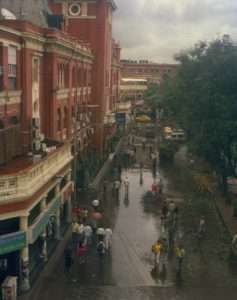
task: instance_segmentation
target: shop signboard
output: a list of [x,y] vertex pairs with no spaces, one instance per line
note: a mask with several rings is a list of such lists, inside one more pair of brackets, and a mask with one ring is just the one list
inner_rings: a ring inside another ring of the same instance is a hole
[[60,198],[62,197],[55,198],[50,205],[49,205],[47,210],[40,214],[37,221],[33,224],[29,230],[29,236],[28,234],[29,243],[31,244],[35,242],[35,241],[44,230],[48,223],[49,223],[52,213],[53,215],[60,206]]
[[0,236],[0,255],[1,255],[19,250],[25,247],[26,243],[26,233],[21,231],[13,233],[12,233]]

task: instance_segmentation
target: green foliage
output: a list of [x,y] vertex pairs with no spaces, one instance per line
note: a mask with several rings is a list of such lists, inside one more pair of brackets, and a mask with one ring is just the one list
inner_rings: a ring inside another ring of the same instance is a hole
[[159,151],[159,157],[161,162],[173,162],[175,153],[177,152],[178,148],[178,147],[175,143],[167,142],[163,142],[160,144]]
[[207,161],[216,171],[221,176],[224,189],[226,189],[226,180],[228,175],[236,176],[237,158],[237,82],[237,48],[232,42],[228,36],[224,36],[224,38],[215,40],[211,43],[201,42],[192,49],[179,54],[176,58],[180,63],[176,78],[166,80],[162,88],[162,96],[166,115],[174,117],[181,127],[185,129],[188,134],[190,146],[194,152]]
[[148,88],[144,95],[144,99],[148,106],[149,106],[154,110],[159,109],[163,106],[162,105],[160,94],[160,89],[158,85],[154,83],[150,83],[148,86]]

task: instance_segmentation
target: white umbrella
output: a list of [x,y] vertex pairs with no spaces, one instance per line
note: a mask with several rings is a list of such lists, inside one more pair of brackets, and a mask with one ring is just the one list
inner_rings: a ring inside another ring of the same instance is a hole
[[92,201],[92,205],[95,207],[98,207],[100,203],[101,202],[97,199],[96,199]]

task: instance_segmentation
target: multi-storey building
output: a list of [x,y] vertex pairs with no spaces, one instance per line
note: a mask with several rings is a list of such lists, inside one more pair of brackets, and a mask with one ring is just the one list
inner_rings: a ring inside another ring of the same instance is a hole
[[71,220],[71,206],[73,190],[72,171],[73,154],[76,161],[96,146],[98,151],[102,151],[110,137],[114,135],[115,125],[113,114],[119,95],[120,65],[120,47],[112,39],[111,16],[116,4],[111,0],[87,1],[61,1],[57,0],[37,1],[32,5],[31,1],[3,0],[0,6],[2,17],[0,21],[0,246],[0,282],[8,275],[16,275],[23,290],[27,290],[37,271],[45,262],[62,236]]
[[[95,117],[95,141],[97,148],[102,152],[105,148],[108,137],[106,133],[111,132],[105,129],[105,127],[114,127],[115,120],[111,114],[112,105],[119,99],[115,99],[115,95],[111,95],[111,87],[113,84],[113,92],[115,89],[115,85],[119,87],[119,68],[114,65],[119,64],[120,56],[120,47],[114,43],[112,37],[112,15],[116,7],[114,0],[98,0],[94,1],[80,0],[49,0],[50,7],[55,14],[64,16],[64,30],[71,35],[90,44],[92,50],[95,58],[92,79],[93,84],[92,93]],[[116,98],[120,95],[116,94]]]
[[125,60],[125,59],[121,61],[121,74],[122,78],[129,78],[146,79],[147,81],[156,83],[160,84],[165,76],[175,74],[178,66],[177,64],[163,64],[151,62],[147,60]]
[[29,286],[29,278],[33,277],[38,267],[47,260],[48,254],[57,243],[70,221],[71,211],[71,199],[73,184],[71,178],[72,144],[77,136],[76,142],[81,151],[87,145],[93,132],[91,127],[84,125],[90,123],[91,113],[86,111],[81,111],[79,107],[91,104],[91,77],[93,57],[90,49],[86,46],[60,32],[50,29],[43,29],[29,23],[20,21],[0,21],[1,74],[0,111],[0,227],[0,265],[5,267],[1,272],[1,281],[8,274],[17,275],[25,289]]

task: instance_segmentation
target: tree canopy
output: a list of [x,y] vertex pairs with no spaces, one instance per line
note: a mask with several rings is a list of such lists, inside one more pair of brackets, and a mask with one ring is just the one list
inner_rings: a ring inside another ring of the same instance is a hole
[[164,83],[162,89],[162,102],[167,116],[172,117],[177,121],[182,128],[186,130],[192,151],[207,161],[222,179],[224,190],[227,188],[227,176],[236,176],[237,164],[237,59],[237,47],[227,35],[221,39],[217,39],[209,43],[205,42],[200,42],[191,49],[187,51],[180,53],[176,58],[180,63],[177,74],[174,78],[168,78]]

